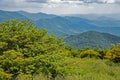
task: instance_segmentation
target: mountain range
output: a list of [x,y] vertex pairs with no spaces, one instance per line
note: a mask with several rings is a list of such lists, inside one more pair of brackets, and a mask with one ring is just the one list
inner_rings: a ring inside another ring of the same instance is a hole
[[[102,16],[102,15],[98,17],[98,15],[96,18],[96,15],[92,15],[92,14],[88,16],[87,14],[85,18],[85,14],[83,17],[73,16],[68,15],[64,16],[59,16],[51,14],[39,13],[30,13],[23,11],[6,11],[0,10],[0,22],[4,21],[2,20],[15,19],[21,19],[19,20],[30,19],[34,24],[34,25],[38,26],[40,28],[46,28],[50,34],[51,33],[56,34],[58,36],[65,36],[77,34],[88,31],[96,31],[109,33],[115,35],[120,36],[120,21],[119,19],[106,16]],[[91,16],[92,16],[91,19],[90,16]],[[94,18],[93,20],[92,17]]]
[[71,35],[71,36],[65,38],[64,41],[68,46],[72,46],[78,49],[81,48],[91,47],[92,48],[108,48],[113,44],[119,43],[120,41],[120,37],[106,33],[104,33],[93,31],[86,31],[88,32],[84,32],[80,34],[75,35]]
[[6,11],[0,10],[0,22],[5,21],[3,20],[17,19],[24,20],[28,19],[32,21],[36,27],[37,25],[40,28],[46,28],[48,30],[48,34],[56,34],[57,37],[64,36],[65,39],[63,41],[69,46],[74,46],[76,48],[86,48],[84,47],[89,46],[93,48],[99,47],[100,48],[106,48],[110,47],[111,44],[115,44],[119,42],[120,40],[120,19],[115,17],[111,15],[95,15],[91,14],[79,15],[65,15],[59,16],[51,14],[39,13],[31,13],[23,11]]

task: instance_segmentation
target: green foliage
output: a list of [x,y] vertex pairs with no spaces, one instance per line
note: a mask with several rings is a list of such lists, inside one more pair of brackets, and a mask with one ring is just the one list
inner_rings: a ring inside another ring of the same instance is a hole
[[78,52],[74,47],[70,46],[66,47],[66,50],[68,50],[69,56],[74,57],[78,57]]
[[111,49],[108,50],[105,57],[113,61],[114,62],[119,63],[120,61],[120,44],[115,44],[117,45],[113,45],[111,48]]
[[99,53],[99,58],[101,59],[105,59],[105,54],[106,56],[107,49],[103,49],[98,48],[94,49],[94,50]]
[[[11,20],[9,21],[5,21],[2,23],[0,23],[0,64],[1,62],[0,66],[5,72],[10,73],[11,73],[13,77],[15,77],[20,74],[22,73],[25,74],[34,74],[38,72],[46,72],[49,76],[49,70],[51,74],[52,74],[54,70],[52,70],[54,66],[46,61],[42,60],[41,55],[45,54],[49,54],[47,55],[58,53],[64,51],[64,45],[60,39],[55,38],[55,36],[49,36],[47,35],[47,31],[44,29],[38,29],[37,27],[33,26],[31,22],[28,20],[22,20],[24,21],[16,20]],[[50,70],[49,68],[50,66]]]
[[81,59],[82,58],[87,57],[93,58],[91,57],[99,58],[100,54],[99,56],[99,53],[91,49],[87,49],[89,50],[82,51],[80,54]]
[[1,67],[0,69],[0,80],[3,80],[12,79],[12,74],[8,73],[6,73]]
[[30,74],[19,74],[16,78],[15,80],[32,80],[32,75]]
[[[118,80],[120,79],[119,75],[120,71],[119,70],[120,65],[112,62],[116,62],[120,61],[119,59],[120,45],[118,44],[107,50],[97,49],[85,48],[87,49],[80,49],[78,50],[72,47],[66,47],[63,42],[61,38],[57,38],[53,35],[47,35],[47,31],[44,29],[39,29],[32,24],[29,20],[22,20],[24,21],[16,20],[11,20],[9,21],[5,21],[2,23],[0,23],[0,80],[51,80],[94,80],[99,79],[97,80],[103,80],[106,76],[106,80]],[[115,57],[111,57],[109,58],[109,54],[115,55]],[[105,57],[111,60],[110,61],[104,60]],[[98,79],[99,74],[101,78]]]

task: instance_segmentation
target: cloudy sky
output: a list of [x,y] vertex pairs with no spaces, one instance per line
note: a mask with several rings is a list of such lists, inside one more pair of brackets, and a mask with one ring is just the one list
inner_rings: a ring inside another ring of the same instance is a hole
[[116,14],[120,13],[120,0],[0,0],[0,10],[18,11],[21,10],[35,13],[38,12],[42,12],[52,14],[59,14],[57,15],[66,14],[114,14],[112,13]]

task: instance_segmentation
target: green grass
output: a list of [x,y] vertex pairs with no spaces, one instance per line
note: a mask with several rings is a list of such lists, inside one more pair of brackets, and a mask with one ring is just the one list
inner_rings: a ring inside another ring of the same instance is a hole
[[80,73],[79,74],[71,76],[68,76],[64,79],[67,80],[120,80],[120,75],[119,77],[120,73],[120,66],[118,63],[117,65],[113,63],[106,60],[92,59],[81,59],[78,61],[77,59],[78,63],[79,64],[75,64],[76,66],[76,67],[75,71],[79,71],[76,73]]
[[[59,65],[58,67],[58,71],[60,71],[60,72],[65,74],[64,77],[62,77],[59,75],[53,80],[120,80],[120,64],[116,64],[107,60],[94,59],[90,58],[78,59],[80,58],[67,58],[69,59],[58,60]],[[34,77],[33,80],[49,80],[51,79],[47,77],[49,76],[42,75],[38,75]],[[22,78],[27,76],[20,76],[22,77],[17,79],[18,80],[24,80],[24,78]],[[30,75],[29,77],[28,75],[29,79],[27,80],[30,80]],[[57,62],[56,64],[58,65]],[[61,62],[63,63],[60,63]]]

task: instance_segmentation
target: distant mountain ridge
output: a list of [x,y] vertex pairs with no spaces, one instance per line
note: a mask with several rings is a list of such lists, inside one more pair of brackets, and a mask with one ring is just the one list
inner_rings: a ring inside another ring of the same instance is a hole
[[16,12],[6,11],[0,10],[0,22],[5,21],[3,20],[15,19],[19,19],[23,20],[28,19],[25,15],[24,17],[23,15]]
[[88,47],[97,48],[108,48],[112,45],[110,44],[115,44],[119,42],[120,42],[120,37],[106,33],[104,33],[93,31],[86,31],[88,32],[84,32],[80,34],[75,35],[71,35],[71,36],[65,38],[64,41],[64,43],[65,41],[68,46],[73,46],[78,49],[80,48],[84,48],[88,46]]
[[[65,36],[72,35],[80,33],[87,31],[91,31],[92,30],[102,32],[110,33],[115,35],[120,36],[120,21],[118,20],[113,19],[108,17],[103,17],[92,20],[91,20],[87,18],[81,17],[65,16],[59,16],[50,14],[40,13],[30,13],[22,11],[16,11],[12,12],[10,11],[6,11],[0,10],[0,22],[4,21],[2,20],[17,19],[23,20],[26,19],[30,19],[34,24],[40,28],[46,28],[50,34],[51,33],[56,34],[58,36]],[[92,16],[94,16],[93,14]]]
[[96,20],[100,18],[101,17],[105,17],[106,19],[106,17],[110,19],[120,20],[120,14],[67,14],[65,15],[61,15],[64,16],[70,16],[83,18],[91,20]]
[[52,18],[57,16],[55,15],[42,13],[31,13],[23,11],[17,11],[18,13],[23,15],[30,19],[30,20],[35,21],[39,20],[40,19],[47,19]]

